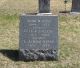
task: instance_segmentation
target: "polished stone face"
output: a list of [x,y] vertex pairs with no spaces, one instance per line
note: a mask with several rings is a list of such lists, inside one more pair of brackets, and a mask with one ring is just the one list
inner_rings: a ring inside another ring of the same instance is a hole
[[49,13],[50,11],[50,0],[39,0],[39,13]]
[[50,59],[55,59],[57,58],[58,48],[58,16],[46,15],[47,16],[43,15],[45,16],[35,15],[23,15],[22,17],[21,15],[20,30],[20,48],[19,46],[20,50],[20,57],[24,56],[26,59],[26,60],[31,59],[31,57],[36,60],[36,56],[38,61],[38,58],[39,60],[41,56],[43,60],[44,59],[49,59],[46,57],[52,58]]
[[54,51],[57,47],[58,41],[58,20],[57,16],[23,16],[21,17],[20,30],[20,48],[23,49],[40,49],[44,50],[47,49],[54,49]]
[[72,12],[80,12],[80,0],[72,0],[72,10],[71,8]]

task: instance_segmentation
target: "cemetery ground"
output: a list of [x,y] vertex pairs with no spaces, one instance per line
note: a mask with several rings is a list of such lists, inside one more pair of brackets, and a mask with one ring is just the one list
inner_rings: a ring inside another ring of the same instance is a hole
[[[22,9],[18,10],[20,9],[16,10],[17,9],[11,9],[14,8],[13,7],[10,2],[10,5],[8,1],[7,4],[9,4],[9,6],[5,5],[5,2],[2,8],[0,5],[0,68],[80,68],[80,15],[72,15],[68,14],[64,15],[63,13],[63,15],[59,14],[59,37],[60,35],[59,40],[60,40],[59,43],[59,60],[57,61],[37,61],[29,62],[19,61],[18,62],[17,57],[18,59],[17,54],[19,52],[15,51],[19,49],[19,21],[20,23],[19,18],[20,14],[22,11]],[[29,9],[25,9],[27,8],[23,9],[25,13],[26,11],[30,12],[35,12],[34,9],[35,8]],[[24,8],[22,7],[16,6],[18,7],[14,7],[16,8]],[[8,8],[8,7],[12,7],[12,8]],[[28,5],[30,3],[29,1]],[[17,1],[19,0],[15,0]],[[24,1],[26,0],[22,0]],[[35,6],[34,4],[33,6]]]

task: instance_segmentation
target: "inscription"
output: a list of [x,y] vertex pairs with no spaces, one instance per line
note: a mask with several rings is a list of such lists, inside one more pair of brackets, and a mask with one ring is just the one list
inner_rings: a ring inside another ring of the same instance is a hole
[[44,41],[40,40],[28,40],[28,42],[26,42],[24,39],[24,43],[50,43],[54,43],[54,40],[42,40]]
[[[53,44],[54,43],[54,40],[49,40],[49,39],[46,39],[46,37],[49,37],[52,32],[54,31],[51,28],[46,29],[47,27],[50,27],[50,22],[51,22],[51,20],[35,20],[33,19],[33,20],[27,20],[27,23],[28,23],[28,27],[32,27],[27,29],[24,29],[24,32],[26,32],[29,33],[29,35],[33,39],[29,40],[25,43],[28,44],[28,46],[32,46],[36,44],[39,44],[42,43],[41,46],[45,46],[45,47],[50,46],[50,44]],[[41,25],[39,26],[39,24]],[[41,23],[41,24],[40,23]],[[32,28],[32,29],[31,29]],[[39,35],[39,36],[38,36]],[[46,39],[46,40],[45,39]]]
[[57,32],[58,34],[57,29],[57,23],[59,22],[55,21],[57,17],[51,16],[52,17],[48,16],[50,17],[42,16],[36,16],[38,17],[34,16],[30,16],[32,17],[28,16],[24,18],[26,19],[24,20],[25,19],[21,19],[23,20],[21,28],[22,28],[21,31],[21,35],[22,39],[20,40],[22,40],[21,44],[21,48],[30,49],[52,49],[56,46],[54,45],[57,45],[57,39],[58,41],[57,37],[58,39]]
[[41,20],[29,19],[31,20],[27,20],[27,22],[32,23],[39,22],[43,22],[41,23],[46,22],[48,23],[52,21],[51,20],[43,19],[45,20]]
[[[24,32],[34,33],[35,32],[36,33],[37,32],[41,33],[39,32],[44,33],[52,33],[54,31],[50,30],[39,30],[41,29],[37,30],[29,29],[24,29]],[[37,29],[37,28],[36,27],[36,29]]]

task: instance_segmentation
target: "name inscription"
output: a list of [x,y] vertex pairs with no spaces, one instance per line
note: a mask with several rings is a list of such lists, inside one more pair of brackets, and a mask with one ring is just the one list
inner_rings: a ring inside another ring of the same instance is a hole
[[21,31],[23,35],[22,34],[23,40],[22,38],[23,42],[22,42],[25,48],[32,49],[37,49],[35,48],[40,49],[51,49],[55,47],[53,46],[57,43],[56,39],[57,41],[57,37],[56,33],[57,35],[57,31],[56,27],[57,29],[56,24],[58,22],[53,23],[53,19],[49,18],[40,18],[42,17],[38,18],[37,17],[35,18],[36,17],[32,18],[28,17],[30,18],[25,18],[25,22],[22,23],[23,26]]

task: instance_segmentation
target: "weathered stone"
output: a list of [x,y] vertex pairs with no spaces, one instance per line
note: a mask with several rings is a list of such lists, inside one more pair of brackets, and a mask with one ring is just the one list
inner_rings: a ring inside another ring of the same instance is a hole
[[20,60],[28,61],[39,60],[57,60],[58,59],[57,52],[56,52],[52,50],[35,50],[37,51],[33,50],[27,50],[21,49],[20,52]]
[[50,13],[50,0],[39,0],[39,13]]
[[72,0],[72,7],[71,11],[74,12],[80,12],[80,0]]
[[22,15],[20,21],[21,19],[20,26],[20,36],[19,34],[20,38],[20,43],[19,41],[20,47],[19,46],[20,50],[19,48],[20,51],[20,59],[27,60],[27,61],[30,60],[49,60],[53,59],[51,60],[57,59],[58,55],[58,16],[50,15]]

